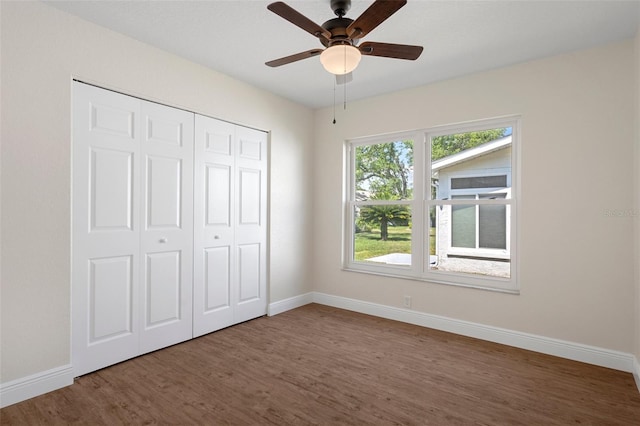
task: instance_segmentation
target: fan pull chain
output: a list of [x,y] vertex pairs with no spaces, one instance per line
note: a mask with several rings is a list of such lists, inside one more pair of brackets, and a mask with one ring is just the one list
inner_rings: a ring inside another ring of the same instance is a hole
[[335,126],[336,122],[336,80],[337,79],[333,78],[333,123]]

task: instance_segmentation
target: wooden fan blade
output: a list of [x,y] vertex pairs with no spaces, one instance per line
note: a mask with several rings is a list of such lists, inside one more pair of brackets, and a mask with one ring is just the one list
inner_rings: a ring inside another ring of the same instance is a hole
[[331,33],[295,10],[283,2],[275,2],[268,5],[267,8],[271,11],[318,38],[331,39]]
[[284,57],[264,63],[268,66],[272,67],[276,67],[280,66],[301,60],[316,56],[322,53],[323,49],[312,49],[307,51]]
[[354,21],[348,26],[346,32],[350,38],[362,38],[406,4],[407,0],[377,0]]
[[358,47],[362,55],[385,57],[400,59],[413,60],[417,59],[421,54],[423,50],[423,46],[418,46],[399,44],[372,42],[364,42]]

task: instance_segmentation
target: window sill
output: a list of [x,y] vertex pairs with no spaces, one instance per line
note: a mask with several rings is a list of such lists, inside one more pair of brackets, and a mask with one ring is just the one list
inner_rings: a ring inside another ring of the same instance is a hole
[[[486,285],[458,282],[450,280],[430,277],[412,275],[408,273],[410,271],[404,268],[393,267],[377,270],[366,269],[358,267],[358,265],[343,266],[341,269],[346,272],[361,273],[399,279],[409,280],[435,284],[453,286],[509,294],[520,295],[520,289],[497,287]],[[499,282],[504,280],[499,279],[483,278],[482,280]],[[406,274],[401,272],[408,272]]]

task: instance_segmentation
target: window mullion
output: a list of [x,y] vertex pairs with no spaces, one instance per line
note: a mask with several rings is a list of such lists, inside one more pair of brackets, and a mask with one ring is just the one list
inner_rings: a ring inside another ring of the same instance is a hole
[[[480,205],[477,203],[475,203],[475,248],[478,249],[480,248],[480,234],[479,230],[480,224],[480,214],[479,216]],[[479,194],[475,194],[475,199],[476,201],[480,199]]]
[[425,164],[423,160],[425,156],[424,151],[424,135],[418,133],[413,136],[414,143],[413,158],[414,158],[413,165],[413,200],[411,205],[412,213],[411,241],[412,265],[412,271],[413,275],[418,276],[421,274],[424,261],[424,213],[422,200],[425,192]]

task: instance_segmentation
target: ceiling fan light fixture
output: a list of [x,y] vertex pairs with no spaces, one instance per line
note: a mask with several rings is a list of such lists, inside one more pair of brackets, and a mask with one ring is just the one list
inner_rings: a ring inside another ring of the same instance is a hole
[[350,45],[343,44],[339,45],[330,46],[321,53],[320,60],[324,68],[330,73],[337,75],[347,74],[353,71],[358,65],[361,59],[361,52],[355,47]]

